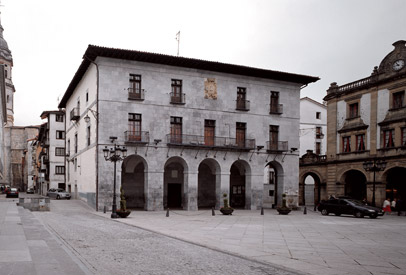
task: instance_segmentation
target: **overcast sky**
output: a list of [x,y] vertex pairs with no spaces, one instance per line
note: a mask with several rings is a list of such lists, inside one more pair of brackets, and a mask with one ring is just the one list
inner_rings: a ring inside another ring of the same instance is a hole
[[41,123],[40,117],[41,111],[57,109],[58,99],[61,99],[80,63],[88,44],[176,55],[177,50],[176,33],[181,30],[180,52],[181,56],[316,76],[322,79],[316,83],[311,84],[300,92],[302,97],[307,96],[321,102],[331,82],[336,82],[341,85],[370,75],[373,69],[393,48],[392,44],[399,40],[406,40],[406,1],[402,0],[328,0],[231,0],[177,1],[171,0],[119,0],[115,1],[97,0],[2,0],[1,19],[5,38],[14,57],[13,82],[16,88],[14,109],[15,113],[15,125],[33,125]]

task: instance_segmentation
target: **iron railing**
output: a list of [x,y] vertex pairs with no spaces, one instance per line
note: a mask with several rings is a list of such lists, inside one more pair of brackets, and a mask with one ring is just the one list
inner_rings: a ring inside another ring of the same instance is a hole
[[239,110],[246,111],[250,110],[250,101],[248,100],[238,99],[240,100],[236,100],[236,110]]
[[175,95],[172,91],[170,94],[170,103],[173,104],[185,104],[185,93],[178,93]]
[[267,146],[267,151],[274,152],[284,152],[288,151],[288,141],[282,141],[272,142],[268,141],[266,142]]
[[75,120],[75,121],[79,120],[80,116],[80,109],[77,107],[76,107],[72,109],[70,113],[70,120]]
[[270,114],[282,114],[283,112],[283,104],[270,104]]
[[144,89],[140,89],[128,88],[128,99],[131,100],[144,100],[145,98],[145,91]]
[[125,136],[125,143],[149,143],[149,132],[145,131],[126,131],[124,132]]
[[255,149],[255,139],[248,139],[242,140],[234,138],[220,137],[205,136],[191,135],[179,135],[167,134],[166,138],[167,138],[167,145],[185,146],[206,147],[213,147],[225,149],[241,149],[248,150]]

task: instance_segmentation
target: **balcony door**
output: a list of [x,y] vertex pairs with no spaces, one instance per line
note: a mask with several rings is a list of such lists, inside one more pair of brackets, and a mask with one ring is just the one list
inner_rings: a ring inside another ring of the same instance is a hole
[[214,146],[215,142],[214,138],[215,136],[215,120],[205,120],[204,138],[204,142],[206,146]]
[[279,102],[279,92],[271,92],[270,104],[271,108],[271,113],[276,113],[278,112]]
[[237,109],[241,109],[242,110],[246,109],[246,88],[238,87],[237,90]]
[[141,141],[141,129],[142,123],[141,114],[137,114],[131,113],[129,114],[128,125],[128,140],[131,141]]
[[141,99],[141,75],[130,74],[130,87],[132,95],[135,98]]
[[182,143],[182,118],[180,117],[171,117],[171,126],[170,139],[171,143],[180,144]]
[[269,137],[269,142],[270,150],[278,150],[278,142],[279,130],[279,126],[271,125],[270,124]]
[[246,123],[238,122],[237,121],[236,128],[236,143],[238,147],[245,147],[246,133]]

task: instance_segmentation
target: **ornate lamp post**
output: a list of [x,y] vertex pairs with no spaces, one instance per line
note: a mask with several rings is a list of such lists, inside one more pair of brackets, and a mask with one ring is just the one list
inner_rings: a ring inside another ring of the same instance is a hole
[[[123,146],[119,147],[121,146],[114,144],[114,146],[110,148],[109,149],[106,145],[103,150],[104,154],[104,157],[106,161],[110,161],[114,163],[114,182],[112,211],[111,218],[118,218],[118,216],[116,212],[117,207],[116,202],[116,162],[124,160],[126,157],[127,149]],[[111,138],[109,139],[115,140],[116,138],[109,137]]]
[[382,160],[373,159],[373,161],[365,161],[363,164],[363,168],[367,171],[372,171],[373,173],[373,187],[372,202],[372,206],[376,206],[375,199],[375,173],[380,171],[384,171],[386,167],[386,161]]

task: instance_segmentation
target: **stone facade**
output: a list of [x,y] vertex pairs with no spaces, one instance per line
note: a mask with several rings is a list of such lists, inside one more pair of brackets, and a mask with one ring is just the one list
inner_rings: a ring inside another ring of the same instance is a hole
[[[291,134],[299,131],[299,110],[293,107],[299,104],[300,87],[305,83],[316,82],[318,78],[184,58],[89,46],[84,59],[58,107],[66,109],[66,143],[69,156],[67,164],[67,183],[76,195],[97,209],[110,208],[113,196],[114,164],[104,159],[103,149],[114,145],[126,146],[128,155],[123,162],[117,162],[117,193],[122,184],[130,207],[152,210],[161,210],[168,207],[194,210],[221,206],[223,193],[229,195],[231,206],[249,209],[256,209],[281,203],[282,193],[288,193],[291,206],[297,206],[298,188],[298,160],[299,136]],[[278,179],[270,182],[268,177],[270,172]]]
[[[375,67],[370,77],[340,86],[335,83],[331,84],[326,96],[328,117],[327,126],[327,152],[326,157],[317,157],[310,153],[303,156],[301,160],[300,171],[300,182],[302,186],[306,177],[311,175],[316,181],[315,200],[323,199],[330,195],[345,195],[360,199],[366,198],[368,202],[373,204],[374,194],[376,205],[381,205],[385,198],[395,199],[397,198],[406,199],[406,188],[401,179],[406,173],[406,103],[405,99],[406,81],[406,52],[405,41],[397,41],[392,45],[396,48],[382,60],[379,67]],[[364,169],[364,164],[369,161],[386,161],[386,167],[384,171],[371,172]]]

